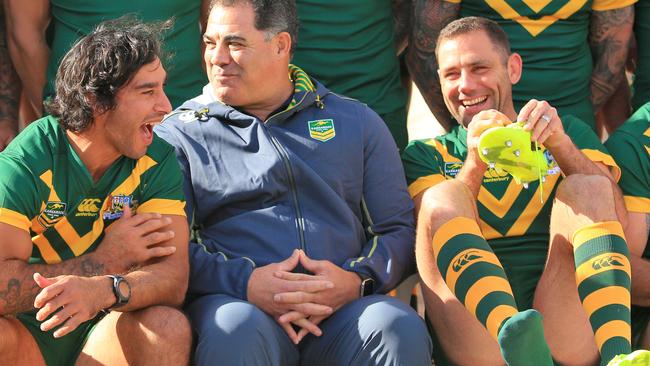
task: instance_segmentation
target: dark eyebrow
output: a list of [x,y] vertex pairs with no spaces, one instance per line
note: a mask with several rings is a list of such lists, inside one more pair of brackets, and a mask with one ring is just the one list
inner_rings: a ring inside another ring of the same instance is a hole
[[224,37],[224,41],[229,42],[238,41],[236,42],[245,43],[246,41],[247,40],[243,37],[235,35],[228,35]]

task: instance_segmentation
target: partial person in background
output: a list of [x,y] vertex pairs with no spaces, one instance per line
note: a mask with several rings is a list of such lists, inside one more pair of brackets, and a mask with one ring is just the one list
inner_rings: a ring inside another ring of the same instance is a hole
[[623,69],[628,53],[628,47],[632,34],[635,0],[604,0],[582,1],[536,0],[496,1],[476,0],[415,0],[413,7],[414,20],[407,58],[412,77],[435,116],[444,127],[453,125],[451,116],[446,110],[440,90],[435,53],[436,40],[441,29],[451,21],[460,17],[473,16],[485,17],[497,22],[508,34],[513,52],[520,54],[523,60],[524,68],[521,80],[513,86],[513,97],[516,109],[522,108],[532,97],[545,100],[558,109],[559,115],[574,115],[595,128],[594,114],[612,95],[624,76]]
[[15,136],[18,132],[18,108],[20,96],[20,82],[12,65],[7,46],[6,39],[6,33],[4,11],[1,0],[0,1],[0,151],[2,151]]
[[[201,65],[200,55],[201,43],[201,31],[200,20],[207,9],[208,0],[113,0],[109,1],[91,0],[30,0],[28,5],[22,0],[5,0],[5,9],[7,17],[8,35],[11,56],[31,107],[36,116],[41,116],[43,112],[43,101],[54,94],[55,88],[54,81],[57,68],[63,56],[78,38],[91,32],[100,22],[132,13],[144,21],[160,21],[174,17],[174,26],[165,33],[163,49],[170,57],[166,64],[169,75],[165,90],[171,101],[173,107],[194,96],[207,81]],[[47,36],[48,31],[52,31],[52,39],[48,41]]]
[[351,2],[347,0],[297,0],[298,17],[300,22],[300,37],[292,61],[336,93],[353,98],[365,103],[383,118],[400,149],[404,148],[408,142],[407,129],[407,91],[401,83],[398,53],[402,51],[406,45],[410,13],[410,1],[402,0],[362,0]]
[[650,0],[639,0],[635,6],[635,11],[634,34],[636,38],[637,58],[633,87],[633,95],[632,104],[634,111],[640,108],[650,101]]
[[650,245],[650,190],[650,101],[640,108],[620,127],[610,136],[605,145],[608,149],[621,169],[621,177],[619,184],[623,192],[625,204],[628,211],[628,223],[625,228],[625,232],[630,250],[630,258],[632,269],[632,315],[633,349],[650,349],[650,330],[648,326],[650,319]]

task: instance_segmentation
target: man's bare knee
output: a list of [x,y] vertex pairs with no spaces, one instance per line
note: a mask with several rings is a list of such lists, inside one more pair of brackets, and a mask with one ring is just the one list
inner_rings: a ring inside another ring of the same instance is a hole
[[164,340],[168,339],[174,342],[184,342],[184,340],[191,339],[191,328],[188,318],[179,310],[171,307],[163,306],[153,306],[140,310],[133,314],[137,318],[138,327],[154,336],[159,340]]
[[597,222],[617,220],[614,197],[611,182],[607,177],[596,175],[573,174],[565,178],[558,188],[554,204],[553,214],[565,216],[559,219],[566,223],[564,224],[575,223],[578,227]]
[[460,181],[452,180],[447,180],[436,185],[428,189],[424,194],[421,202],[418,223],[424,222],[430,220],[434,226],[438,226],[442,223],[446,222],[455,217],[461,216],[475,218],[475,201],[468,187]]

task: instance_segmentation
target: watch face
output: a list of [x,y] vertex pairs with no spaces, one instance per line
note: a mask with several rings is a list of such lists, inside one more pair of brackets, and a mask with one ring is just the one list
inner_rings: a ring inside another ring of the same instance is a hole
[[129,284],[125,281],[124,280],[119,283],[118,288],[121,296],[126,299],[129,299],[131,294],[131,290]]

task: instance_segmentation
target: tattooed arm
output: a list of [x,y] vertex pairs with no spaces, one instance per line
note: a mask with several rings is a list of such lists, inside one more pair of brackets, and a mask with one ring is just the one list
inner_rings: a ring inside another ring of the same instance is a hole
[[[106,229],[104,238],[95,251],[69,260],[54,264],[27,264],[33,247],[30,236],[26,231],[0,222],[0,316],[28,311],[34,308],[34,302],[41,289],[34,280],[34,273],[39,273],[55,282],[59,282],[57,276],[76,276],[88,278],[93,282],[107,281],[102,275],[124,273],[132,287],[132,300],[120,310],[126,311],[156,304],[165,304],[178,306],[182,303],[187,285],[188,267],[188,232],[186,219],[182,216],[151,214],[145,213],[121,218]],[[102,310],[114,298],[109,286],[90,286],[91,293],[86,293],[83,298],[96,300],[100,298],[105,306],[96,310]]]
[[627,57],[632,34],[632,30],[634,18],[634,6],[630,5],[619,9],[592,12],[589,40],[594,64],[591,80],[591,86],[592,102],[596,111],[610,98],[624,77],[624,67]]
[[630,257],[632,269],[632,303],[636,305],[646,306],[650,306],[650,260],[641,257],[646,247],[650,231],[650,213],[630,212],[629,215],[628,224],[625,229],[625,233],[630,251]]
[[409,71],[415,83],[433,114],[447,132],[455,124],[443,101],[437,69],[438,69],[435,53],[437,38],[442,28],[459,16],[460,4],[451,3],[441,0],[415,0],[413,4],[413,20],[406,60]]
[[408,44],[408,38],[410,29],[412,9],[412,0],[392,0],[392,7],[395,35],[394,41],[397,53],[399,55],[405,50]]
[[31,107],[37,116],[42,116],[42,93],[45,85],[46,71],[50,51],[45,38],[45,33],[50,20],[50,5],[49,0],[30,0],[28,7],[24,0],[4,0],[4,7],[7,18],[7,40],[11,57],[16,71],[22,82],[23,89]]

